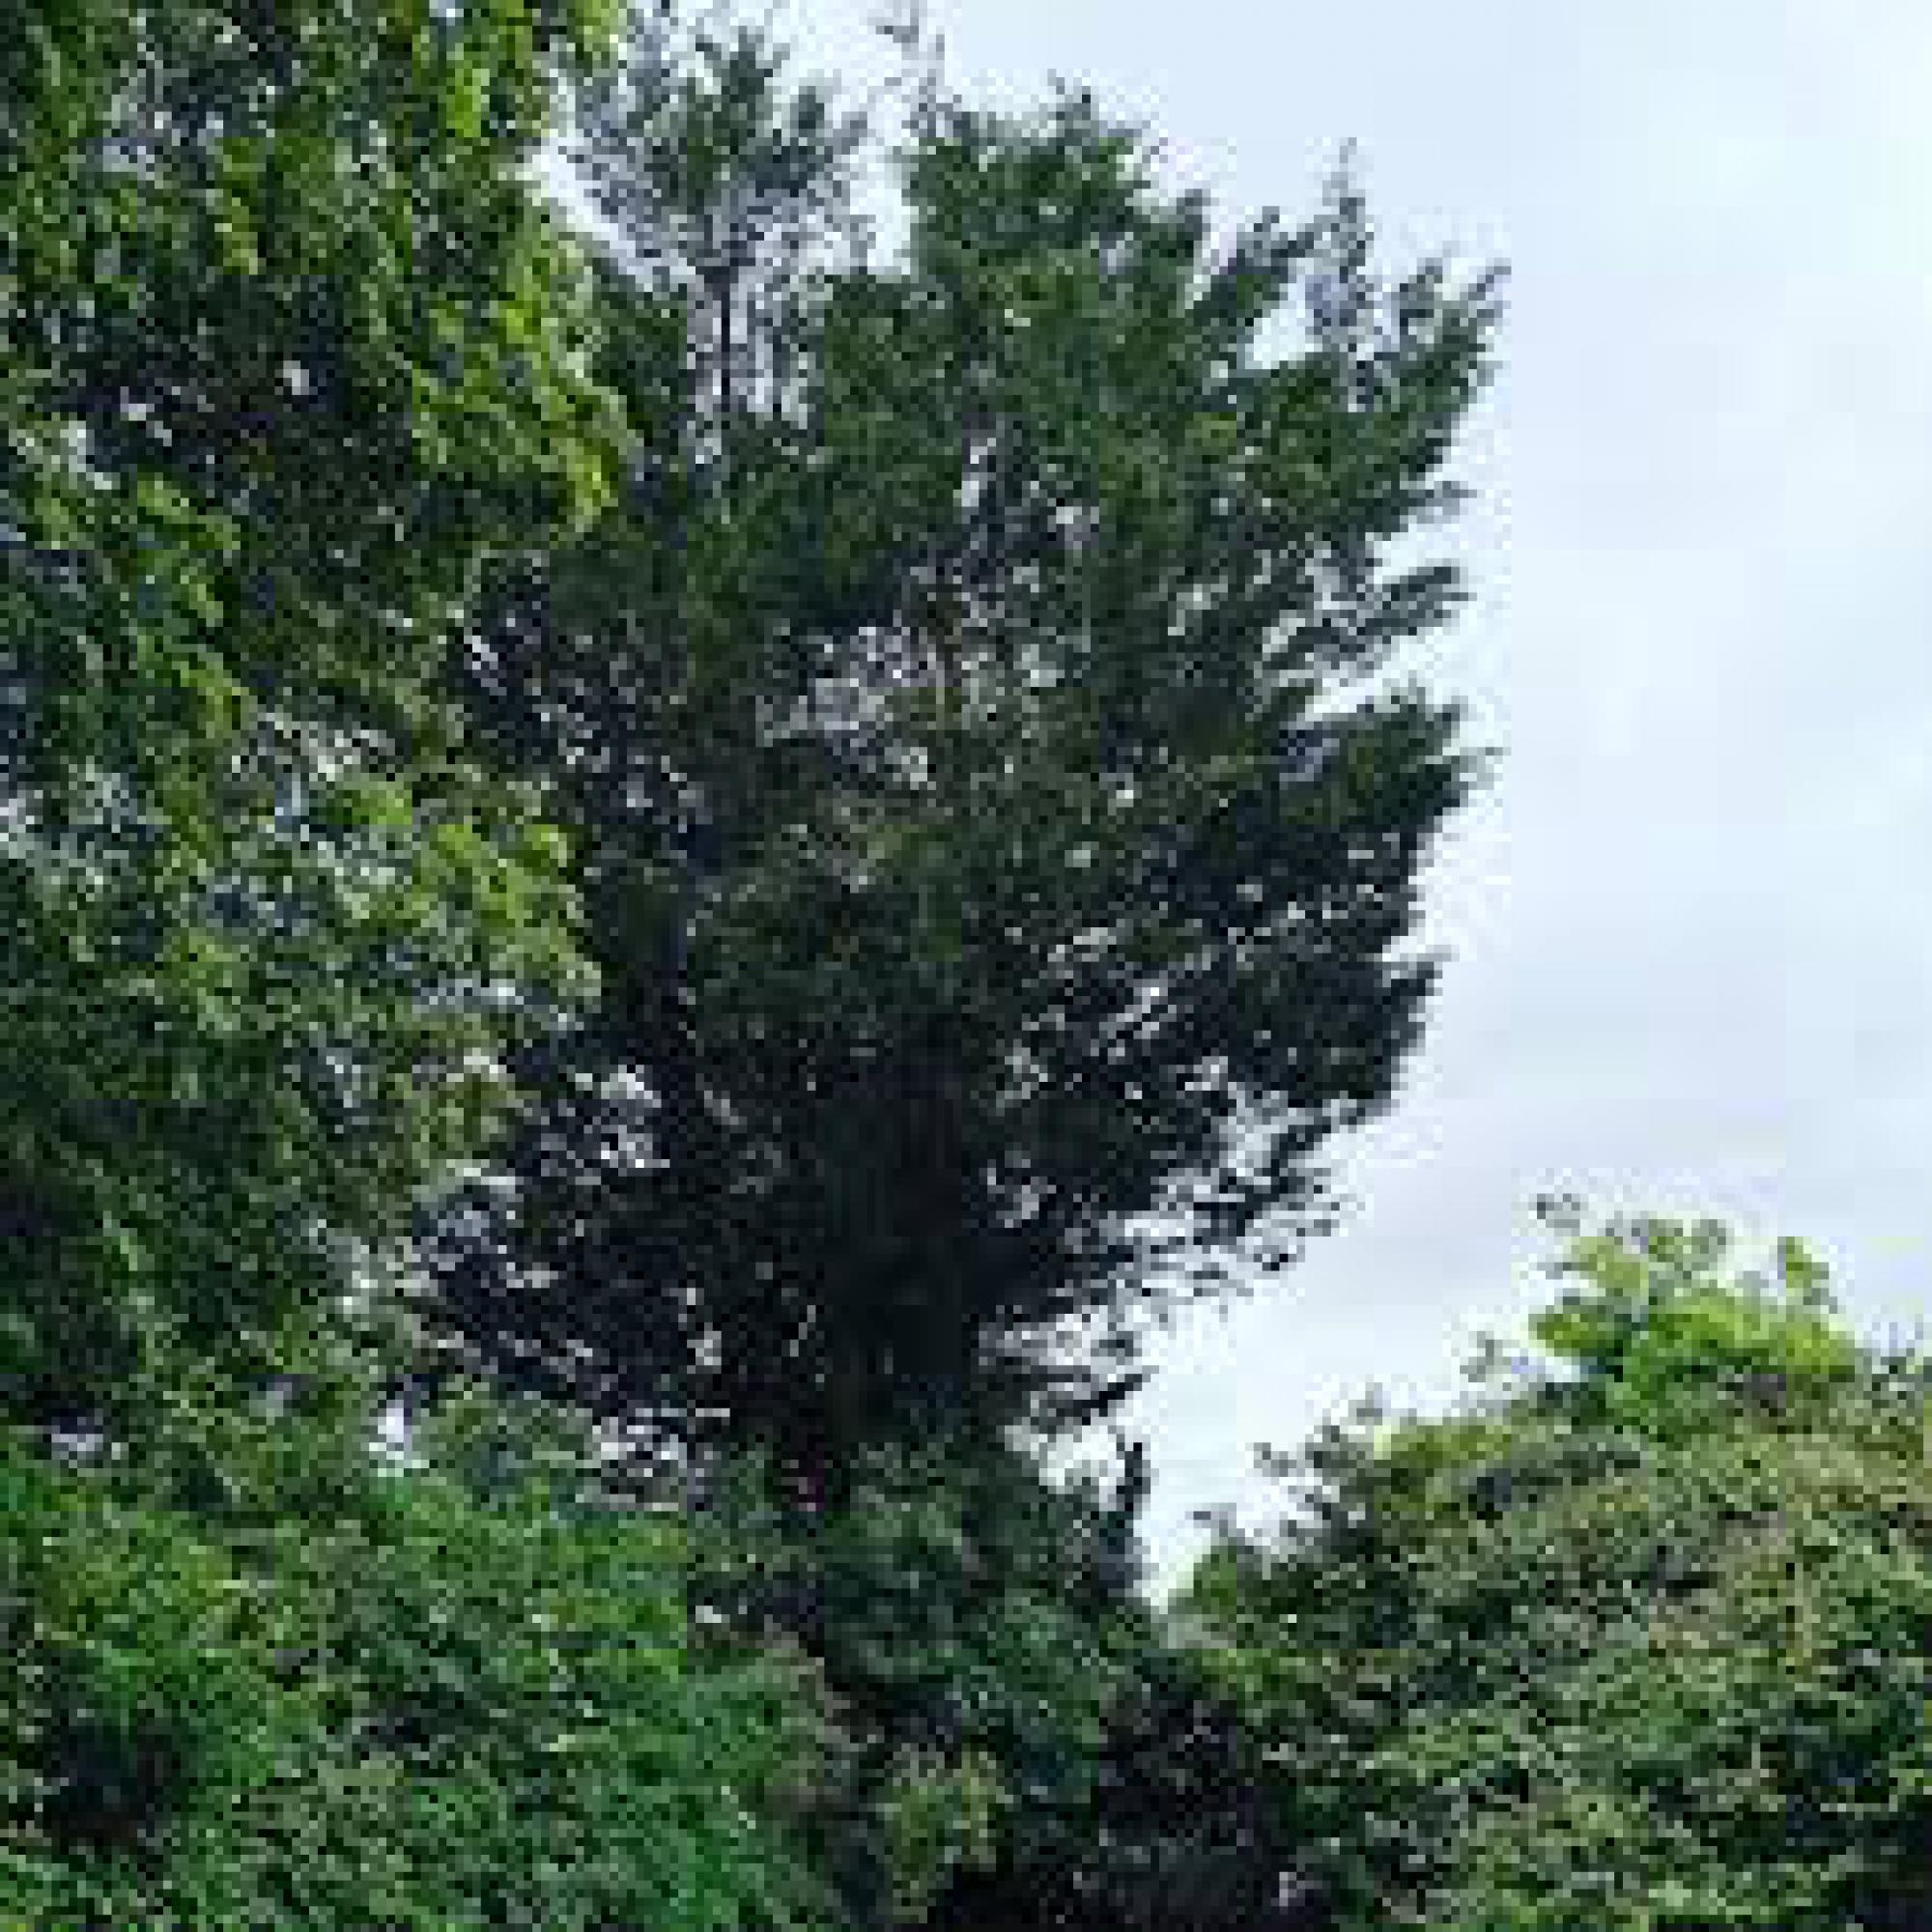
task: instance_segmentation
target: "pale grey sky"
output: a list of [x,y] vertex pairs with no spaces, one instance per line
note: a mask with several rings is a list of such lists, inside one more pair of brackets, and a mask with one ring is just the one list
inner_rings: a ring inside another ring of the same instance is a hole
[[[1188,1512],[1223,1502],[1265,1518],[1272,1492],[1251,1473],[1254,1443],[1291,1444],[1370,1383],[1430,1406],[1451,1399],[1478,1329],[1515,1330],[1545,1292],[1529,1199],[1565,1185],[1604,1208],[1719,1214],[1755,1242],[1788,1231],[1819,1245],[1861,1326],[1916,1326],[1932,1292],[1926,1158],[1932,1151],[1932,907],[1918,884],[1932,832],[1932,8],[1915,0],[1399,0],[1350,8],[1291,0],[933,0],[953,80],[972,98],[1013,106],[1042,98],[1052,72],[1085,84],[1165,140],[1175,182],[1206,187],[1229,221],[1271,204],[1302,215],[1349,138],[1394,261],[1439,246],[1512,266],[1500,377],[1468,440],[1461,471],[1480,493],[1459,534],[1475,600],[1429,663],[1435,679],[1472,701],[1472,737],[1504,750],[1491,792],[1463,817],[1433,878],[1431,933],[1453,956],[1428,1037],[1393,1115],[1346,1157],[1347,1229],[1227,1313],[1190,1316],[1160,1349],[1161,1374],[1128,1419],[1149,1434],[1156,1479],[1149,1529],[1166,1580],[1199,1546]],[[810,66],[864,83],[887,65],[867,26],[878,0],[795,0],[776,15]]]

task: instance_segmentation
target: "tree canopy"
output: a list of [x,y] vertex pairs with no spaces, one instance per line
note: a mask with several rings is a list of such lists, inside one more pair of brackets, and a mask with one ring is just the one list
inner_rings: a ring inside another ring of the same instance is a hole
[[1217,242],[1205,201],[1160,185],[1148,139],[1070,91],[1036,117],[989,116],[926,86],[895,159],[908,242],[887,262],[838,241],[860,135],[757,37],[700,39],[680,67],[655,30],[583,109],[595,197],[616,229],[599,279],[607,380],[637,425],[627,487],[579,543],[527,552],[498,575],[458,659],[456,685],[510,770],[543,775],[572,839],[603,994],[584,1027],[526,1067],[529,1104],[490,1185],[457,1202],[434,1232],[430,1319],[525,1383],[703,1439],[759,1444],[831,1481],[864,1443],[1103,1411],[1131,1382],[1136,1309],[1186,1280],[1225,1282],[1234,1258],[1276,1260],[1325,1218],[1321,1151],[1388,1102],[1436,968],[1407,949],[1428,844],[1474,776],[1454,703],[1378,673],[1455,607],[1454,566],[1418,556],[1416,534],[1454,500],[1444,464],[1486,366],[1494,284],[1430,265],[1391,282],[1374,266],[1365,209],[1346,182],[1303,228],[1264,218]]
[[1550,1355],[1450,1418],[1337,1428],[1308,1452],[1309,1506],[1271,1539],[1224,1542],[1194,1577],[1190,1605],[1215,1637],[1208,1655],[1275,1750],[1277,1801],[1338,1928],[1401,1925],[1532,1932],[1894,1927],[1919,1922],[1926,1908],[1927,1636],[1932,1636],[1932,1521],[1924,1503],[1931,1382],[1924,1363],[1859,1346],[1834,1317],[1820,1266],[1798,1242],[1780,1244],[1776,1278],[1727,1273],[1722,1227],[1643,1217],[1577,1235],[1559,1271],[1576,1284],[1533,1324]]
[[611,29],[592,2],[461,9],[81,1],[14,12],[0,34],[0,105],[9,158],[0,194],[0,673],[4,678],[0,1079],[0,1234],[8,1289],[0,1365],[8,1413],[57,1427],[126,1429],[177,1369],[225,1354],[243,1381],[272,1372],[292,1335],[354,1286],[349,1259],[405,1225],[412,1190],[474,1150],[507,1040],[582,989],[559,839],[522,791],[480,780],[439,691],[440,639],[508,536],[572,528],[605,497],[616,408],[583,367],[592,326],[582,256],[524,178],[566,69],[594,54]]

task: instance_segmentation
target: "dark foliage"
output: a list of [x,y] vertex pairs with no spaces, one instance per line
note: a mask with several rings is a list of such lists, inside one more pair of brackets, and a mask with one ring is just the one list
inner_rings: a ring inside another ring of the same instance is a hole
[[[1435,269],[1386,287],[1371,271],[1364,212],[1346,186],[1304,232],[1262,222],[1217,252],[1203,204],[1154,185],[1144,142],[1073,95],[1028,122],[983,116],[925,91],[901,163],[910,242],[889,267],[838,252],[835,213],[854,134],[749,40],[701,44],[670,81],[655,36],[629,89],[605,90],[588,114],[598,196],[622,232],[601,282],[609,378],[637,425],[632,489],[580,546],[534,553],[499,574],[457,669],[460,696],[504,769],[539,776],[574,837],[602,999],[572,1040],[520,1069],[530,1100],[496,1185],[446,1207],[433,1228],[431,1319],[504,1376],[693,1438],[761,1444],[835,1492],[860,1444],[1102,1411],[1129,1383],[1136,1310],[1179,1283],[1213,1286],[1237,1252],[1265,1264],[1326,1221],[1321,1149],[1390,1099],[1435,970],[1408,952],[1419,865],[1473,773],[1453,704],[1370,679],[1454,606],[1454,569],[1394,560],[1453,496],[1440,471],[1484,367],[1491,284],[1456,289]],[[1300,309],[1303,342],[1276,356],[1263,335]]]

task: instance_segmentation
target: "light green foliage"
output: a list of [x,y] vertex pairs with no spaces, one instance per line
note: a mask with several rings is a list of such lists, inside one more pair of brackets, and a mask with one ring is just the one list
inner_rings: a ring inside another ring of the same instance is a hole
[[1223,1545],[1194,1578],[1193,1605],[1226,1647],[1209,1653],[1279,1756],[1279,1792],[1347,1928],[1412,1924],[1463,1932],[1699,1932],[1720,1925],[1796,1932],[1907,1926],[1925,1909],[1923,1837],[1932,1820],[1932,1538],[1924,1370],[1877,1360],[1835,1324],[1817,1268],[1795,1244],[1779,1248],[1780,1285],[1722,1274],[1722,1232],[1648,1219],[1576,1239],[1559,1272],[1578,1283],[1535,1327],[1562,1367],[1503,1386],[1453,1420],[1331,1432],[1310,1452],[1314,1512],[1270,1547]]
[[891,1875],[891,1913],[895,1923],[919,1924],[956,1870],[987,1870],[997,1859],[996,1819],[1011,1802],[996,1765],[982,1752],[971,1752],[952,1762],[915,1747],[905,1747],[893,1757],[880,1803],[887,1865]]
[[379,1239],[407,1214],[412,1188],[472,1146],[501,1086],[490,1067],[513,1027],[503,987],[551,1004],[581,992],[560,854],[527,793],[481,785],[432,689],[481,561],[513,535],[571,527],[602,502],[615,410],[581,370],[591,337],[583,268],[523,179],[562,69],[582,66],[610,28],[601,4],[257,6],[225,0],[67,0],[1,28],[0,246],[0,1216],[10,1293],[0,1403],[16,1419],[126,1426],[175,1370],[223,1357],[243,1383],[270,1372],[283,1326],[315,1317],[346,1284],[339,1238]]
[[1584,1283],[1534,1321],[1531,1333],[1557,1357],[1577,1366],[1606,1417],[1656,1434],[1694,1433],[1711,1427],[1725,1413],[1749,1415],[1769,1404],[1787,1415],[1815,1408],[1855,1377],[1860,1352],[1833,1318],[1826,1268],[1798,1241],[1778,1242],[1775,1282],[1753,1273],[1729,1281],[1720,1274],[1730,1244],[1723,1227],[1708,1221],[1687,1229],[1654,1217],[1642,1217],[1580,1238],[1557,1272]]
[[[594,1928],[619,1923],[688,1932],[810,1922],[810,1888],[782,1822],[805,1782],[817,1736],[807,1679],[777,1656],[702,1661],[687,1645],[683,1535],[677,1523],[592,1504],[554,1431],[549,1458],[530,1458],[527,1432],[474,1409],[438,1431],[456,1465],[385,1475],[370,1467],[338,1508],[225,1529],[130,1495],[109,1471],[62,1472],[23,1447],[0,1461],[0,1611],[7,1636],[0,1700],[0,1869],[6,1901],[40,1932],[97,1926],[173,1932],[273,1932],[273,1928]],[[454,1470],[469,1465],[495,1431],[494,1479],[482,1492]]]

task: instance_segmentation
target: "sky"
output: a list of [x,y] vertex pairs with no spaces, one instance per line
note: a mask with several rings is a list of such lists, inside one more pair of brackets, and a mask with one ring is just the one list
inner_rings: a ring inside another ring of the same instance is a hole
[[[1172,184],[1205,188],[1228,225],[1271,205],[1303,216],[1348,140],[1393,267],[1436,250],[1510,268],[1499,371],[1457,465],[1477,497],[1455,533],[1473,599],[1421,664],[1433,684],[1468,701],[1471,738],[1502,753],[1489,791],[1462,815],[1429,875],[1426,942],[1450,955],[1427,1036],[1389,1116],[1344,1151],[1345,1228],[1224,1311],[1195,1310],[1156,1346],[1157,1377],[1122,1421],[1148,1438],[1155,1484],[1147,1525],[1157,1584],[1172,1583],[1203,1540],[1190,1513],[1217,1505],[1264,1523],[1281,1493],[1254,1471],[1257,1443],[1290,1447],[1373,1384],[1404,1406],[1446,1406],[1480,1331],[1514,1334],[1550,1289],[1529,1202],[1544,1189],[1573,1188],[1601,1210],[1719,1215],[1755,1248],[1800,1234],[1831,1262],[1847,1314],[1873,1336],[1915,1330],[1932,1310],[1932,900],[1918,883],[1932,834],[1932,8],[1914,0],[1388,0],[1350,7],[1279,0],[933,0],[952,82],[972,100],[1021,108],[1062,74],[1163,140]],[[775,16],[809,67],[864,90],[888,58],[867,26],[879,0],[794,0]]]

